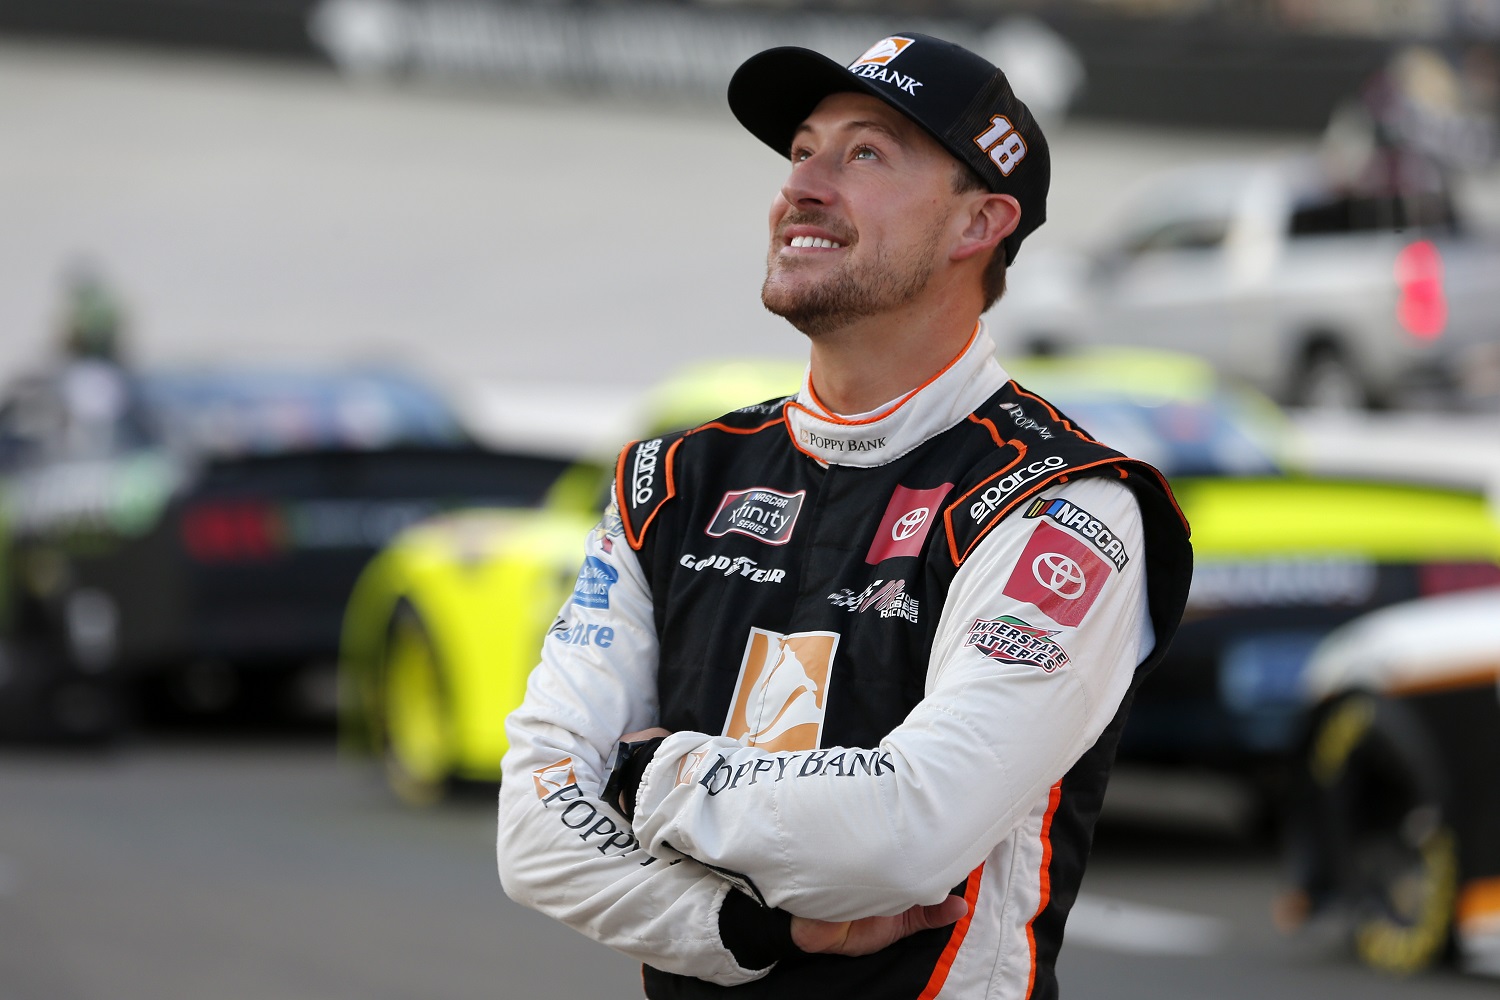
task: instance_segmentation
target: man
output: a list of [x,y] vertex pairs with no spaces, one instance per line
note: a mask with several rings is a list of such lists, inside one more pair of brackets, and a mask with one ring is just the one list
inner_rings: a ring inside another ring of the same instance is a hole
[[1054,997],[1053,963],[1077,887],[1130,692],[1167,646],[1183,607],[1191,563],[1185,528],[1159,474],[1098,444],[1044,401],[1008,381],[977,318],[1003,290],[1005,267],[1044,216],[1049,169],[1046,141],[997,68],[950,43],[912,33],[883,39],[847,68],[805,49],[770,49],[745,62],[730,84],[730,107],[751,132],[791,160],[788,178],[772,205],[764,304],[810,337],[811,366],[798,396],[747,407],[700,428],[627,446],[618,461],[614,502],[589,540],[585,564],[562,620],[600,638],[590,646],[549,641],[523,704],[509,719],[498,845],[501,878],[510,895],[643,962],[649,997],[931,997]]

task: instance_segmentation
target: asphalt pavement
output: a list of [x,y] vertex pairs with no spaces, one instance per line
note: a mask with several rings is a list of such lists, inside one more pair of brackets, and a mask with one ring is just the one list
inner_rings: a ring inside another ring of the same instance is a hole
[[[103,755],[6,751],[0,758],[0,993],[7,1000],[419,1000],[627,998],[641,995],[635,964],[506,899],[494,874],[492,793],[481,791],[433,811],[415,812],[394,802],[371,764],[339,760],[324,739],[158,737]],[[1443,971],[1405,980],[1383,978],[1353,965],[1339,936],[1324,932],[1288,939],[1271,928],[1268,908],[1278,888],[1275,853],[1206,817],[1143,827],[1138,808],[1130,822],[1104,826],[1058,968],[1065,996],[1077,1000],[1211,1000],[1354,997],[1364,1000],[1460,1000],[1495,996],[1495,983]],[[1151,797],[1151,780],[1127,782],[1137,799]]]

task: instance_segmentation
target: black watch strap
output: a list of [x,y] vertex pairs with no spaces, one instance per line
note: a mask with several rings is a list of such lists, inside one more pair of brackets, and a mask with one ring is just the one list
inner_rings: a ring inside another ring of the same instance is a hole
[[655,737],[650,739],[618,744],[611,772],[603,791],[603,799],[609,805],[619,807],[626,818],[633,820],[636,797],[643,774],[665,737]]

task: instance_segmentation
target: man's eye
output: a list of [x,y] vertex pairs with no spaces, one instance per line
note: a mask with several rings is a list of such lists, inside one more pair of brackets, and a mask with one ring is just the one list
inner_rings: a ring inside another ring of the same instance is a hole
[[866,145],[861,145],[854,148],[851,153],[851,158],[856,159],[878,159],[878,154],[873,148]]
[[813,154],[808,148],[794,148],[791,153],[791,160],[795,163],[801,162],[809,158]]

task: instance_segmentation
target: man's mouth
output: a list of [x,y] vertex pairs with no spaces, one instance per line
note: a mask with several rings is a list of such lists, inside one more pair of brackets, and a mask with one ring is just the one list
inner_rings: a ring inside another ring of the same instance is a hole
[[799,236],[791,237],[787,245],[793,248],[811,248],[834,249],[842,248],[843,244],[834,240],[812,236]]

